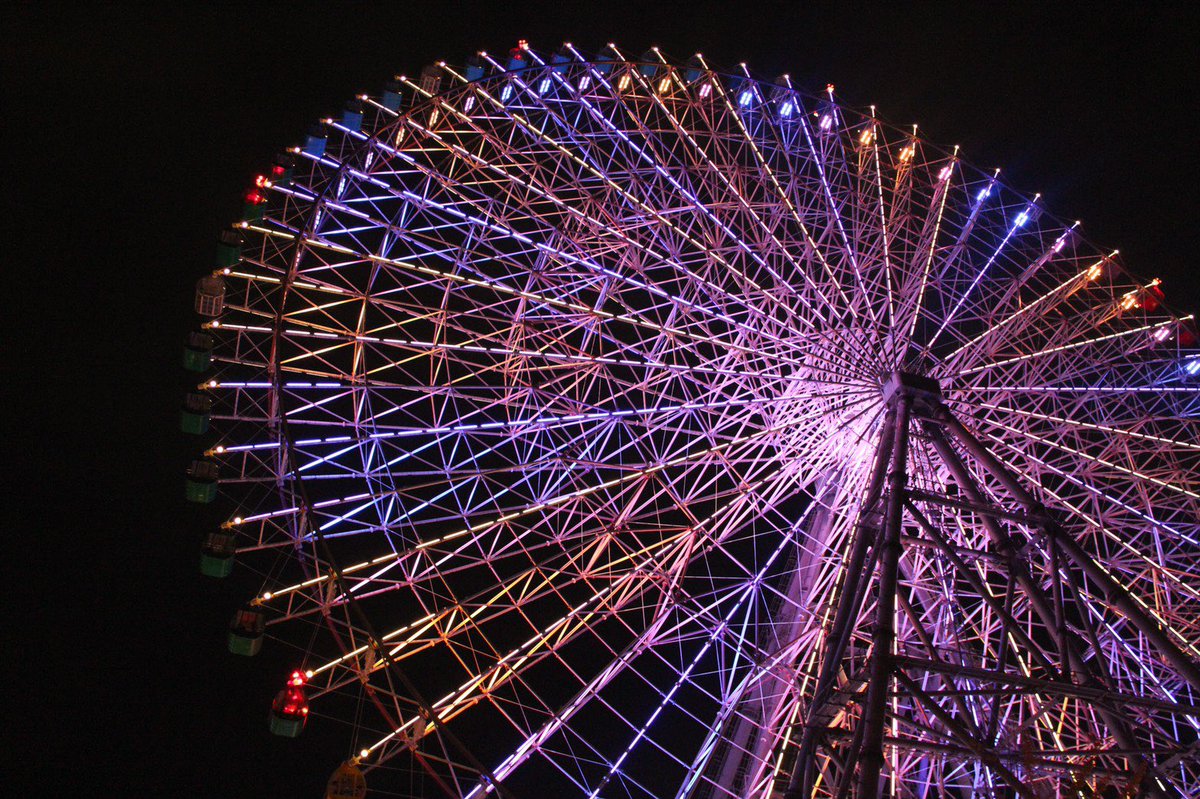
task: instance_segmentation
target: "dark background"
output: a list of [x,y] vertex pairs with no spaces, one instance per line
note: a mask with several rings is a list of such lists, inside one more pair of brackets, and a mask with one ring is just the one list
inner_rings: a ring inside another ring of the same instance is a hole
[[716,65],[745,61],[766,80],[788,70],[797,84],[817,91],[830,81],[851,105],[877,104],[882,117],[900,125],[919,121],[925,138],[962,147],[965,158],[979,167],[1003,166],[1005,182],[1029,193],[1041,191],[1047,208],[1064,219],[1083,218],[1085,233],[1100,247],[1117,248],[1135,273],[1162,277],[1169,303],[1186,312],[1200,311],[1200,275],[1196,270],[1198,61],[1192,35],[1200,20],[1182,6],[1115,12],[1058,4],[1037,12],[1000,5],[664,3],[592,3],[582,11],[540,11],[530,3],[391,2],[380,6],[331,3],[210,5],[177,11],[142,5],[79,11],[75,6],[7,5],[3,12],[3,309],[3,518],[6,696],[3,725],[11,795],[101,794],[316,797],[349,746],[348,729],[318,717],[298,742],[274,738],[266,731],[266,707],[288,668],[287,652],[240,660],[224,652],[224,627],[233,608],[258,585],[233,580],[217,585],[197,574],[198,538],[212,520],[182,500],[182,471],[198,444],[177,431],[178,403],[189,382],[179,366],[181,339],[192,324],[192,283],[211,267],[215,233],[239,214],[239,193],[278,149],[298,142],[309,121],[337,112],[344,100],[440,57],[457,64],[477,48],[501,53],[521,37],[548,51],[567,38],[588,52],[613,39],[632,57],[653,43],[678,59],[700,50]]

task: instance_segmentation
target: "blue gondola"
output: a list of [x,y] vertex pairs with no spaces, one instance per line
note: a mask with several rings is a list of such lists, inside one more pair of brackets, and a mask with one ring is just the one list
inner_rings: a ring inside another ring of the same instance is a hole
[[347,101],[341,115],[341,126],[352,132],[361,132],[364,113],[364,105],[362,101],[358,99]]
[[309,128],[302,151],[307,155],[318,158],[322,157],[325,153],[328,137],[328,132],[326,126],[322,124],[315,124]]
[[468,81],[473,81],[481,79],[485,73],[484,61],[479,55],[471,55],[466,62],[465,76]]

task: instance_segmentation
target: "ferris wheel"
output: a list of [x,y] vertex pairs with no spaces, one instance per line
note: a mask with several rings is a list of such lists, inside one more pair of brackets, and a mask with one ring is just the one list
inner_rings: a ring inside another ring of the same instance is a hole
[[211,442],[188,472],[188,499],[224,502],[231,514],[202,544],[206,574],[254,573],[263,585],[230,624],[230,649],[248,655],[276,637],[296,646],[296,665],[271,708],[271,730],[289,736],[330,716],[352,723],[330,795],[362,795],[362,779],[398,795],[652,797],[933,797],[1103,795],[1200,796],[1200,360],[1193,319],[1168,310],[1160,284],[1135,277],[1040,205],[946,151],[822,94],[715,70],[700,56],[675,64],[654,49],[630,59],[614,46],[587,57],[568,44],[548,55],[525,48],[427,68],[319,123],[246,192],[244,219],[222,235],[216,268],[196,289],[203,326],[189,337],[184,364],[202,380],[183,407],[183,427]]

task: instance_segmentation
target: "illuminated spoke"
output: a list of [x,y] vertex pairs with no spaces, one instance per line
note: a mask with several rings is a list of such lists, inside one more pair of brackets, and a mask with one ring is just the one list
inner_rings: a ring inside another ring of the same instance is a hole
[[229,515],[204,541],[203,571],[223,577],[235,562],[261,582],[230,628],[230,648],[249,655],[267,638],[289,642],[297,671],[272,707],[272,730],[287,736],[334,716],[352,724],[356,766],[383,792],[693,799],[1065,795],[1108,779],[1168,796],[1200,793],[1200,590],[1194,575],[1200,548],[1200,364],[1193,317],[1172,314],[1159,281],[1137,279],[1068,224],[950,152],[842,105],[832,89],[805,95],[785,76],[759,83],[744,65],[727,75],[697,56],[680,65],[654,49],[633,60],[612,45],[593,58],[566,44],[554,53],[478,54],[465,66],[434,65],[320,124],[247,194],[245,219],[224,234],[218,269],[197,288],[204,326],[190,338],[185,364],[197,374],[181,418],[185,431],[211,434],[188,476],[189,500],[223,499]]

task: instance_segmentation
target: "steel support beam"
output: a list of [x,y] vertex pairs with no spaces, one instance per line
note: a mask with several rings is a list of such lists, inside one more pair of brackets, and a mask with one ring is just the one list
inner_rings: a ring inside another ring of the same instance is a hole
[[[973,501],[983,502],[984,498],[944,433],[949,431],[976,461],[1004,485],[1032,516],[1044,515],[1046,510],[990,452],[986,447],[969,433],[945,406],[938,406],[935,416],[940,425],[931,425],[930,434],[938,453]],[[1009,563],[1028,600],[1044,626],[1055,638],[1061,651],[1068,652],[1068,661],[1061,665],[1063,676],[1074,670],[1082,684],[1091,686],[1097,679],[1077,640],[1059,627],[1053,607],[1048,603],[1040,587],[1033,579],[1025,563],[1013,556]],[[1130,730],[1132,725],[1122,709],[1112,709],[1097,705],[1097,711],[1121,746],[1129,750],[1137,750],[1136,740]],[[1179,794],[1151,767],[1154,778],[1149,788],[1156,796],[1175,796]],[[1006,544],[1003,534],[991,518],[984,516],[981,520],[996,546],[1003,548]],[[1047,532],[1052,544],[1071,539],[1067,536],[1051,535]]]
[[[1065,534],[1056,524],[1046,524],[1042,531],[1100,588],[1103,593],[1172,665],[1178,674],[1196,690],[1200,692],[1200,667],[1175,643],[1154,618],[1137,603],[1127,589],[1093,559],[1071,536]],[[1019,480],[976,438],[947,410],[943,409],[941,417],[946,429],[961,443],[964,448],[1022,504],[1031,515],[1040,516],[1045,514],[1045,507],[1020,484]]]
[[[993,686],[979,692],[998,696],[1004,687],[1090,702],[1120,748],[1111,754],[1132,759],[1136,769],[1115,774],[1149,773],[1142,789],[1159,796],[1179,795],[1147,758],[1154,754],[1139,744],[1128,708],[1138,707],[1190,715],[1191,705],[1128,696],[1112,688],[1110,675],[1085,657],[1083,640],[1067,629],[1064,591],[1073,590],[1076,602],[1081,597],[1071,573],[1086,575],[1160,652],[1188,683],[1200,691],[1200,668],[1106,570],[1059,528],[1045,508],[997,458],[957,420],[942,402],[935,382],[897,372],[883,385],[887,416],[846,569],[785,798],[810,799],[817,783],[822,744],[842,740],[839,778],[831,760],[825,777],[838,783],[829,786],[837,796],[877,799],[884,794],[884,747],[894,743],[887,733],[887,704],[900,691],[921,704],[964,749],[1022,796],[1031,795],[1001,753],[987,744],[996,734],[975,733],[964,724],[960,697],[951,690],[929,693],[907,670],[967,676]],[[918,615],[899,592],[904,537],[902,526],[905,513],[912,515],[929,540],[916,542],[939,549],[1004,623],[1006,641],[1030,652],[1038,666],[1050,672],[1050,680],[1010,674],[1001,665],[998,672],[893,656],[897,606],[919,627]],[[830,730],[827,709],[835,693],[837,677],[862,614],[868,580],[874,573],[876,608],[862,717],[852,729]],[[1009,600],[995,596],[914,502],[928,502],[973,513],[997,552],[978,553],[1009,574]],[[921,420],[930,444],[965,494],[963,500],[908,489],[907,464],[913,418]],[[1055,583],[1049,597],[1001,523],[1001,518],[1044,533],[1052,559]],[[1024,596],[1033,615],[1056,644],[1060,665],[1050,662],[1008,608],[1016,586]],[[1000,508],[976,481],[959,454],[961,450],[1002,485],[1020,505],[1020,511]],[[883,516],[877,530],[863,522],[870,513]],[[943,694],[956,704],[957,714],[940,704]]]
[[819,721],[831,699],[839,667],[853,632],[853,626],[860,604],[864,573],[867,569],[868,552],[875,543],[874,527],[865,523],[866,516],[874,513],[882,491],[894,443],[896,416],[894,409],[889,409],[886,413],[874,464],[864,500],[860,508],[852,549],[844,572],[843,583],[839,591],[837,609],[825,643],[825,649],[812,701],[808,709],[797,757],[785,795],[786,799],[801,799],[811,793],[814,776],[817,739],[826,728]]
[[900,393],[897,399],[896,418],[888,480],[888,494],[880,548],[877,604],[870,673],[863,719],[864,733],[860,754],[859,795],[862,799],[873,799],[881,794],[880,776],[884,760],[883,741],[887,700],[894,668],[891,655],[895,634],[895,613],[899,563],[902,550],[901,533],[906,488],[910,414],[913,400],[907,393]]

